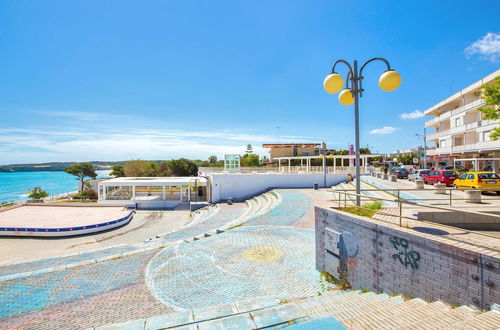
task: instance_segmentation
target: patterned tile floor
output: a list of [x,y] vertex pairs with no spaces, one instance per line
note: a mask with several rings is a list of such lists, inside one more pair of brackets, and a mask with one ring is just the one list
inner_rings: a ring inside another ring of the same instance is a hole
[[[278,190],[284,201],[273,210],[241,227],[201,240],[103,262],[12,280],[0,282],[0,327],[48,329],[63,328],[83,328],[155,315],[181,309],[205,306],[261,296],[273,296],[284,297],[314,295],[327,289],[314,267],[314,232],[310,229],[289,227],[311,215],[312,199],[298,190]],[[163,241],[193,236],[235,219],[243,213],[244,208],[231,208],[197,228],[193,227],[162,237]]]

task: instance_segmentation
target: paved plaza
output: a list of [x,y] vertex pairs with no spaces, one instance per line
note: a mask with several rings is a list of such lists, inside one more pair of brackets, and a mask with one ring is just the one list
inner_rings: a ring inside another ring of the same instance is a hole
[[[500,231],[474,231],[462,229],[457,227],[445,226],[417,220],[417,213],[424,211],[432,211],[432,209],[423,207],[416,207],[403,203],[401,224],[405,227],[414,229],[415,231],[432,234],[437,236],[444,241],[450,241],[454,244],[468,243],[477,246],[478,249],[487,248],[498,250],[499,246]],[[481,204],[472,204],[464,202],[465,192],[454,190],[453,195],[458,199],[452,201],[452,208],[458,210],[488,212],[500,210],[500,197],[493,194],[483,194]],[[445,195],[436,194],[432,186],[426,185],[424,190],[414,191],[402,191],[400,195],[403,199],[407,198],[418,203],[423,204],[449,207],[449,192]],[[372,189],[376,188],[385,189],[411,189],[415,187],[415,184],[406,180],[399,180],[395,182],[367,176],[362,176],[361,180],[361,189]],[[384,201],[382,210],[372,218],[398,225],[400,221],[398,204],[390,201]],[[362,191],[362,193],[370,197],[388,199],[395,199],[396,190],[392,190],[387,192],[381,191]],[[355,186],[351,183],[344,183],[335,188],[341,190],[346,189],[354,190]],[[354,205],[354,197],[348,198],[341,195],[341,206],[347,199],[347,205]],[[333,193],[330,206],[338,206],[339,194]],[[371,200],[367,199],[363,202],[368,202]]]
[[[254,218],[247,214],[245,204],[219,205],[220,209],[208,218],[195,223],[187,223],[151,240],[101,249],[63,257],[58,257],[30,262],[0,266],[0,327],[48,329],[59,328],[85,328],[183,310],[236,302],[240,300],[262,297],[281,298],[312,296],[329,292],[331,285],[322,280],[314,265],[314,235],[311,218],[314,202],[309,192],[297,190],[277,190],[280,202],[264,213]],[[228,230],[213,231],[230,223],[234,228]],[[242,223],[235,226],[235,219]]]

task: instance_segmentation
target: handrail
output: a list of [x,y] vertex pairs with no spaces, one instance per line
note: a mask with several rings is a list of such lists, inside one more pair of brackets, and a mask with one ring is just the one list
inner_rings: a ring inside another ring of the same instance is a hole
[[[398,203],[399,207],[399,227],[402,227],[402,219],[403,217],[411,220],[429,224],[436,225],[447,228],[457,229],[457,227],[446,225],[441,223],[437,224],[433,222],[424,220],[416,220],[402,215],[402,205],[405,204],[415,206],[448,211],[478,215],[484,215],[500,219],[500,215],[475,211],[468,211],[446,207],[416,203],[407,201],[400,199],[394,199],[375,197],[364,194],[351,193],[341,190],[333,191],[339,194],[339,210],[341,207],[341,193],[346,197],[349,196],[352,200],[351,196],[358,196],[366,198],[369,200],[378,200]],[[468,244],[498,252],[500,252],[500,249],[488,246],[481,245],[468,241],[461,240],[450,237],[445,237],[453,241],[454,241]],[[477,235],[496,239],[500,240],[498,237],[480,232],[472,231],[462,228],[459,229],[468,233],[472,233]],[[394,223],[380,219],[376,219],[379,221],[394,225]],[[345,197],[344,201],[345,205],[347,200]]]

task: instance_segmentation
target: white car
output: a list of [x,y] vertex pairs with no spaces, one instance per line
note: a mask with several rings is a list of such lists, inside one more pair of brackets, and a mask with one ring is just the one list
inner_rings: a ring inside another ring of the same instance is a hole
[[425,179],[423,178],[428,175],[430,171],[431,170],[425,169],[415,169],[410,173],[408,177],[409,181],[421,180]]

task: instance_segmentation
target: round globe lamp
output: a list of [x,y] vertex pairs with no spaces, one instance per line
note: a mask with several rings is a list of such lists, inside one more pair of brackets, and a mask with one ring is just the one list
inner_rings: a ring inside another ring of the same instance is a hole
[[379,86],[382,90],[387,91],[392,91],[398,88],[401,83],[401,77],[399,73],[393,70],[387,70],[380,76],[379,81]]
[[354,103],[354,99],[352,94],[351,89],[345,89],[341,91],[338,97],[339,102],[343,105],[346,106],[348,106]]
[[339,92],[342,88],[344,83],[342,76],[336,73],[331,73],[333,74],[330,74],[324,79],[323,86],[326,92],[330,93],[331,94],[335,94]]

